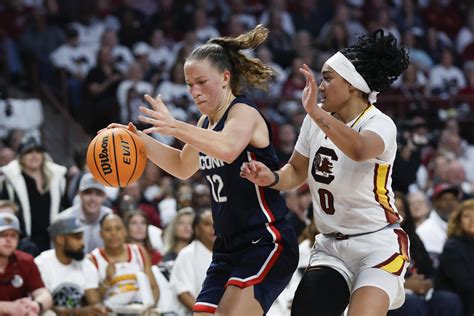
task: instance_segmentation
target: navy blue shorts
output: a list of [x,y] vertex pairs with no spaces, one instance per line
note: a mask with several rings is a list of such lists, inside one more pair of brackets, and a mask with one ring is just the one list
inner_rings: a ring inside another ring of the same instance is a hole
[[214,313],[228,285],[233,285],[242,288],[254,286],[254,295],[266,314],[273,303],[288,284],[298,264],[299,254],[297,239],[293,229],[285,220],[284,221],[259,232],[255,231],[231,239],[217,238],[214,247],[213,258],[201,291],[196,300],[193,311],[198,312]]

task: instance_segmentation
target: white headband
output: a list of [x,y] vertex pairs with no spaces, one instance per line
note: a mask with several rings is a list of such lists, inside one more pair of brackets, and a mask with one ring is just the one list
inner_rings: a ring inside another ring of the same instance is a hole
[[372,104],[376,102],[377,98],[378,91],[371,91],[367,83],[361,75],[357,71],[355,67],[350,60],[345,57],[340,51],[336,53],[325,62],[329,66],[353,86],[358,89],[365,93],[369,94],[369,102]]

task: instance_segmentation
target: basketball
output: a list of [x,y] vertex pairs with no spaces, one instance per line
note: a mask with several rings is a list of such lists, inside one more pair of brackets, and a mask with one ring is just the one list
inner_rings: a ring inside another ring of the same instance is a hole
[[88,147],[87,156],[87,164],[90,171],[94,178],[105,186],[118,187],[124,187],[131,183],[135,182],[142,174],[146,166],[147,160],[146,150],[144,145],[140,138],[135,134],[123,128],[113,128],[105,130],[97,135],[91,142]]

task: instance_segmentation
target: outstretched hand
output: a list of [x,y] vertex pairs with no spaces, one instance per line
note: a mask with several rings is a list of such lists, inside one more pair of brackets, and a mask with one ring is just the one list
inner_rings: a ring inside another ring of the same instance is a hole
[[302,96],[302,102],[306,112],[309,114],[313,113],[318,107],[317,103],[318,93],[318,86],[315,79],[311,69],[305,64],[303,64],[303,67],[299,69],[300,73],[304,75],[306,79],[306,84]]
[[246,179],[259,186],[267,186],[271,184],[275,179],[275,177],[270,169],[264,164],[260,162],[256,161],[252,161],[248,162],[244,162],[241,167],[240,176]]
[[171,114],[163,102],[159,94],[155,99],[148,95],[145,96],[146,101],[151,105],[152,109],[147,108],[143,106],[140,107],[140,111],[145,115],[139,115],[139,120],[145,123],[153,125],[153,127],[146,129],[142,132],[147,133],[159,132],[160,134],[174,136],[173,133],[176,127],[176,120]]

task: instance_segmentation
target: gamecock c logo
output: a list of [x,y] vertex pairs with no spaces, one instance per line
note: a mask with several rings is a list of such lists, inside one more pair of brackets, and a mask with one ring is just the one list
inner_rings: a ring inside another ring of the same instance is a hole
[[320,147],[317,152],[316,152],[311,171],[313,177],[315,181],[326,184],[330,184],[334,179],[333,170],[333,161],[337,161],[338,157],[333,149],[328,148],[324,147]]

